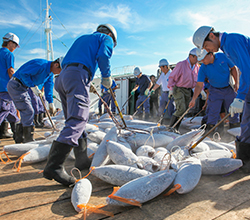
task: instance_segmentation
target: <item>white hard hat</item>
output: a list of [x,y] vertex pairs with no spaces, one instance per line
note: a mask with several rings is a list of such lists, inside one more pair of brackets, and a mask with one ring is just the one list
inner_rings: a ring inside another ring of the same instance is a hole
[[112,25],[108,24],[100,24],[97,28],[97,32],[99,28],[104,27],[108,28],[111,32],[113,34],[114,46],[114,48],[117,44],[117,33],[115,29]]
[[59,62],[60,67],[62,70],[62,64],[64,57],[65,56],[60,56],[60,57],[55,60],[55,61]]
[[197,56],[197,54],[198,48],[193,48],[189,53],[189,54]]
[[5,34],[3,38],[4,43],[5,42],[12,41],[16,43],[18,47],[20,47],[19,44],[19,39],[15,34],[8,32],[10,33]]
[[204,58],[208,53],[205,49],[201,49],[203,50],[197,48],[197,60],[200,61],[204,59]]
[[165,59],[161,59],[159,62],[159,67],[164,66],[169,66],[169,64],[167,60]]
[[210,26],[201,26],[201,27],[197,29],[193,36],[193,41],[194,45],[200,49],[204,48],[203,47],[204,41],[207,36],[210,32],[214,30],[214,28]]
[[135,67],[134,71],[134,75],[137,76],[141,73],[141,69],[139,67]]

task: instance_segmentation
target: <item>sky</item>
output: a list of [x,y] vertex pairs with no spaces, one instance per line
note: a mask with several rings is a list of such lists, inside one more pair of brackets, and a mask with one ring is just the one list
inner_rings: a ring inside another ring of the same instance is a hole
[[[216,31],[232,33],[239,33],[250,36],[250,5],[248,0],[211,0],[207,1],[189,0],[118,0],[93,0],[89,1],[83,0],[49,0],[51,10],[49,14],[53,17],[52,24],[52,33],[54,58],[65,55],[75,39],[82,35],[94,32],[99,24],[108,23],[112,24],[117,31],[118,37],[118,43],[114,50],[111,60],[111,70],[113,75],[128,73],[132,73],[135,66],[139,66],[144,74],[150,75],[152,74],[156,75],[160,58],[166,58],[170,64],[174,64],[187,58],[189,52],[194,46],[192,42],[192,38],[193,34],[197,28],[203,25],[213,26]],[[31,59],[40,58],[46,59],[46,37],[44,33],[45,27],[44,23],[45,17],[46,0],[11,0],[7,1],[0,1],[0,36],[4,36],[8,32],[15,33],[20,39],[20,47],[14,51],[15,59],[15,71],[23,64]],[[95,73],[98,77],[99,72]]]

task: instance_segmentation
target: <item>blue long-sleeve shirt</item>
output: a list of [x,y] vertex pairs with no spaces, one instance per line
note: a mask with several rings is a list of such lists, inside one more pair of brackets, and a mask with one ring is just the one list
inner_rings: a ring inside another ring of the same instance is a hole
[[220,48],[233,63],[239,68],[241,72],[239,89],[238,90],[237,98],[243,99],[244,100],[250,86],[250,38],[240,34],[231,33],[233,34],[223,33],[221,40],[221,43]]
[[13,69],[14,67],[14,56],[12,52],[11,53],[9,49],[3,47],[3,48],[0,49],[0,92],[7,92],[7,85],[10,79],[9,75],[8,74],[8,69],[12,67]]
[[38,86],[39,88],[43,87],[43,83],[44,84],[45,90],[45,95],[46,99],[49,103],[53,103],[53,90],[54,84],[53,79],[54,75],[53,74],[50,70],[51,64],[53,62],[43,59],[35,59],[29,61],[21,66],[16,72],[13,76],[19,79],[25,86],[30,87]]
[[110,59],[112,55],[114,43],[111,37],[105,34],[97,32],[92,33],[94,34],[84,35],[78,38],[73,44],[67,53],[63,60],[62,66],[64,67],[69,64],[74,63],[80,63],[86,66],[91,72],[91,77],[93,80],[98,64],[102,77],[108,77],[111,75],[110,66]]

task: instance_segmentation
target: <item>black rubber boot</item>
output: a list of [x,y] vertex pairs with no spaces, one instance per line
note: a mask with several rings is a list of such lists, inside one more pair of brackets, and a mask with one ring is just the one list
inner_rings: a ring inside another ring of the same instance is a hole
[[16,123],[15,122],[11,122],[10,124],[12,132],[13,132],[13,138],[15,141],[16,133]]
[[25,143],[29,142],[34,141],[33,137],[34,131],[34,127],[32,124],[31,126],[23,127],[23,134],[24,138],[23,143]]
[[41,128],[44,126],[40,124],[39,119],[39,115],[37,114],[35,115],[34,116],[34,120],[35,128]]
[[78,140],[79,147],[74,147],[75,161],[75,167],[79,169],[80,170],[89,169],[89,168],[91,164],[91,160],[88,158],[87,153],[87,138],[82,138]]
[[168,123],[168,119],[167,118],[163,118],[161,121],[161,125],[167,125]]
[[229,123],[229,129],[236,128],[236,127],[240,127],[240,123],[239,122],[237,123]]
[[243,163],[243,166],[241,167],[242,171],[246,173],[250,173],[250,144],[248,143],[241,142],[236,139],[235,143],[236,147],[236,153],[237,159],[241,159]]
[[145,113],[145,115],[144,120],[147,121],[149,120],[149,113]]
[[21,123],[17,124],[16,125],[16,132],[15,139],[14,139],[16,144],[21,143],[22,143],[24,138],[23,135],[23,127]]
[[8,122],[7,121],[3,121],[1,125],[0,126],[0,139],[7,138],[12,138],[13,136],[9,133],[8,132]]
[[179,133],[178,129],[176,129],[177,125],[179,129],[179,125],[180,123],[177,124],[175,128],[172,128],[174,124],[178,121],[179,117],[177,117],[174,115],[173,114],[170,120],[170,124],[169,125],[170,131],[177,133]]
[[73,147],[73,146],[59,142],[55,141],[53,141],[48,158],[46,166],[43,173],[43,176],[48,179],[51,180],[53,179],[63,185],[68,186],[73,185],[75,182],[75,178],[67,174],[64,167],[64,163]]
[[38,121],[40,125],[44,126],[44,122],[43,121],[44,117],[44,113],[39,113],[38,116]]
[[220,135],[221,136],[225,135],[224,134],[224,122],[222,122],[215,130],[216,133],[217,131]]
[[[204,132],[203,136],[207,134],[215,125],[209,124],[207,124],[205,130],[205,134]],[[209,133],[209,137],[212,138],[215,131],[213,131],[210,135]]]

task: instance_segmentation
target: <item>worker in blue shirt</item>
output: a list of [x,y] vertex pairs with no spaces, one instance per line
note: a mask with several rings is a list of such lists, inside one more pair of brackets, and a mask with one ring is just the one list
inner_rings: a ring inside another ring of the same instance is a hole
[[250,79],[249,75],[250,69],[250,38],[241,34],[233,33],[229,34],[224,32],[225,33],[216,32],[213,27],[209,26],[202,26],[196,30],[193,36],[193,43],[200,49],[204,48],[207,52],[217,52],[220,48],[224,53],[239,69],[241,73],[239,83],[239,87],[238,92],[236,97],[230,106],[229,111],[233,117],[234,113],[239,113],[243,112],[241,124],[241,135],[236,138],[236,143],[237,157],[243,161],[243,165],[242,169],[246,172],[250,172],[250,134],[249,130],[250,126]]
[[[11,79],[7,85],[7,88],[10,95],[20,113],[21,117],[21,123],[17,125],[19,131],[15,140],[17,144],[21,142],[25,143],[28,142],[33,141],[34,123],[33,124],[34,114],[34,110],[32,106],[31,99],[28,93],[28,88],[31,88],[35,95],[40,96],[42,93],[38,86],[44,83],[47,78],[51,75],[55,74],[59,74],[61,71],[60,60],[59,58],[53,62],[42,59],[37,59],[31,60],[21,66],[16,72]],[[53,83],[49,85],[48,84],[50,92],[46,94],[46,99],[48,100],[50,109],[55,109],[53,102],[53,97],[48,95],[49,93],[53,93]]]
[[[8,93],[7,88],[7,84],[14,73],[14,57],[13,53],[16,48],[19,47],[19,39],[15,34],[11,33],[7,33],[3,38],[2,48],[0,50],[0,139],[5,138],[11,138],[12,136],[8,132],[8,122],[9,120],[11,127],[13,133],[13,138],[15,138],[16,130],[16,124],[19,120],[16,109],[12,100]],[[7,122],[6,119],[8,120]]]
[[[207,102],[209,109],[207,117],[207,124],[206,131],[208,132],[220,119],[221,106],[223,106],[228,110],[230,105],[233,101],[236,96],[236,92],[238,88],[238,81],[237,72],[235,67],[233,63],[222,53],[213,54],[212,52],[203,51],[199,50],[198,56],[198,61],[201,61],[203,63],[200,68],[198,74],[198,78],[197,82],[192,99],[189,104],[190,109],[195,105],[195,101],[201,92],[203,87],[204,82],[206,78],[208,79],[210,84],[208,101]],[[229,127],[232,128],[239,126],[238,114],[235,114],[234,117],[229,117]],[[229,82],[230,74],[233,76],[236,83],[236,87],[235,90],[230,86]]]
[[97,31],[91,34],[81,36],[75,41],[67,53],[63,61],[63,67],[62,71],[55,81],[55,90],[59,93],[65,118],[65,125],[56,141],[53,142],[48,158],[47,164],[43,173],[44,177],[48,179],[53,179],[64,185],[69,186],[75,183],[75,178],[71,177],[65,170],[63,165],[72,148],[74,148],[75,158],[76,156],[75,167],[81,170],[90,168],[91,162],[87,155],[87,146],[85,129],[89,114],[89,108],[90,102],[89,93],[91,90],[90,83],[94,77],[98,65],[102,76],[101,84],[108,89],[111,87],[112,83],[110,65],[110,59],[117,42],[117,33],[113,26],[109,24],[102,24],[97,27]]
[[[149,78],[148,76],[144,75],[139,67],[136,67],[134,70],[134,74],[136,77],[136,84],[132,91],[131,90],[131,95],[134,95],[136,90],[139,88],[140,89],[140,93],[136,102],[136,108],[146,99],[148,100],[146,101],[145,101],[143,105],[145,113],[145,117],[144,120],[148,120],[149,119],[150,111],[150,107],[148,95],[150,95],[150,89],[153,85],[153,84]],[[138,109],[138,115],[141,120],[142,118],[143,113],[142,108],[142,107]]]

